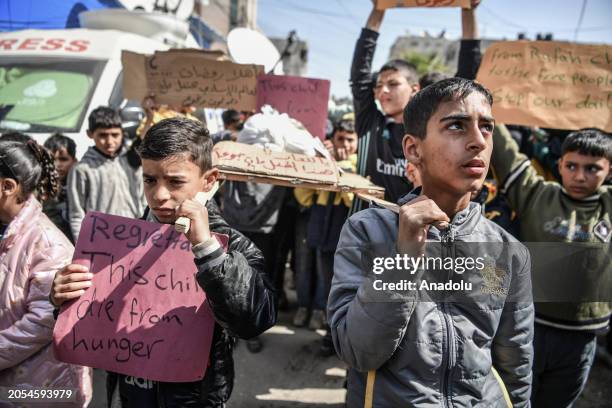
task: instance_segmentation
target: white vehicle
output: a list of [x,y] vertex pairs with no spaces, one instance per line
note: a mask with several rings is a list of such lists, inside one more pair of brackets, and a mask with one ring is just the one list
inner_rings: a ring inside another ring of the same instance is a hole
[[[149,53],[169,48],[162,43],[138,35],[112,30],[66,29],[62,30],[29,30],[0,33],[0,132],[19,131],[32,135],[41,145],[51,133],[60,132],[74,139],[77,145],[77,155],[79,159],[92,142],[87,135],[87,117],[92,110],[101,105],[123,108],[122,117],[137,123],[143,112],[138,109],[130,116],[130,107],[123,101],[121,51],[128,50],[143,53]],[[133,127],[136,123],[124,123]]]

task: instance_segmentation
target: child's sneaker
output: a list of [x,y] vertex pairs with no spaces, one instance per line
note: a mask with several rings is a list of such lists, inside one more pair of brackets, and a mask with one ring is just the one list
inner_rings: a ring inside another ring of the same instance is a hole
[[303,327],[307,324],[309,315],[309,312],[307,308],[303,307],[299,307],[294,316],[293,321],[293,325],[296,327]]
[[323,329],[327,326],[326,315],[324,310],[317,309],[313,310],[312,315],[310,319],[309,328],[311,330],[318,330]]

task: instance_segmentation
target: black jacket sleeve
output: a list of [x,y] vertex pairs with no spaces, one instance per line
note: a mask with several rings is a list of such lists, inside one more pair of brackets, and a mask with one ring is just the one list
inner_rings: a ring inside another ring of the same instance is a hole
[[351,67],[350,82],[354,105],[355,115],[355,122],[357,133],[360,137],[370,130],[373,122],[378,115],[382,116],[376,106],[373,92],[374,86],[374,82],[371,71],[373,58],[379,33],[364,27],[356,44]]
[[481,39],[464,39],[460,41],[460,48],[458,60],[458,69],[455,75],[457,77],[473,80],[475,79],[482,59],[481,46]]
[[205,291],[217,323],[239,338],[247,339],[257,336],[275,324],[277,315],[276,304],[276,295],[264,271],[264,259],[260,250],[246,237],[230,227],[220,215],[213,201],[208,204],[210,228],[212,232],[228,235],[229,239],[227,252],[222,248],[195,260],[198,271],[196,277],[199,284]]

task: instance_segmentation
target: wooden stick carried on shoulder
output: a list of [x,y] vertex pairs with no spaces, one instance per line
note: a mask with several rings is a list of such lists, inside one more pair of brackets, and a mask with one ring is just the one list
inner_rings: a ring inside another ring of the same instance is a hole
[[[213,197],[219,188],[219,183],[217,180],[209,192],[200,192],[193,198],[201,204],[205,206],[209,200]],[[175,223],[175,229],[180,232],[187,234],[190,228],[190,219],[186,217],[178,217]]]

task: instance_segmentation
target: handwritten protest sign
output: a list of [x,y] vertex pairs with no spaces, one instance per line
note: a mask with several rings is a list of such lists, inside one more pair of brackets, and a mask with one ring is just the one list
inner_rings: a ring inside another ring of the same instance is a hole
[[282,177],[292,179],[328,184],[336,184],[338,180],[338,170],[334,162],[321,157],[314,157],[298,154],[265,150],[256,146],[233,142],[219,142],[214,146],[212,154],[213,165],[221,170]]
[[382,10],[390,8],[401,7],[454,7],[471,8],[470,0],[377,0],[376,5],[376,9]]
[[311,134],[320,138],[325,139],[328,102],[330,90],[330,81],[317,79],[275,75],[260,75],[258,79],[257,92],[257,110],[267,103],[281,113],[286,113],[292,118],[300,121]]
[[341,192],[355,192],[359,191],[376,196],[384,197],[384,188],[376,185],[367,179],[359,175],[346,172],[340,173],[334,161],[319,157],[310,157],[306,155],[267,151],[255,146],[233,142],[218,142],[213,149],[213,165],[218,168],[222,179],[270,184],[289,187],[305,187],[321,190]]
[[[264,71],[262,66],[238,64],[227,61],[214,61],[209,54],[196,52],[192,50],[181,51],[173,50],[172,51],[158,52],[151,56],[144,56],[144,76],[146,80],[146,94],[154,93],[158,102],[176,107],[191,106],[213,108],[232,108],[238,110],[256,110],[256,98],[257,76]],[[129,82],[139,79],[135,74],[141,65],[140,59],[134,57],[133,53],[122,51],[122,62],[124,66],[124,96],[129,99],[141,100],[144,94],[141,89],[134,90]]]
[[573,130],[588,127],[595,127],[612,132],[612,47],[608,45],[585,45],[563,42],[539,41],[496,42],[488,48],[482,60],[477,79],[491,91],[494,97],[493,114],[498,122]]
[[[206,295],[195,280],[196,269],[189,241],[171,225],[163,225],[93,212],[89,212],[84,219],[75,251],[74,262],[88,266],[94,275],[92,286],[79,298],[63,309],[55,326],[53,339],[56,357],[62,361],[99,368],[156,381],[177,382],[195,381],[203,378],[208,362],[214,326],[214,317],[206,301]],[[227,236],[217,236],[221,243],[227,246]]]

